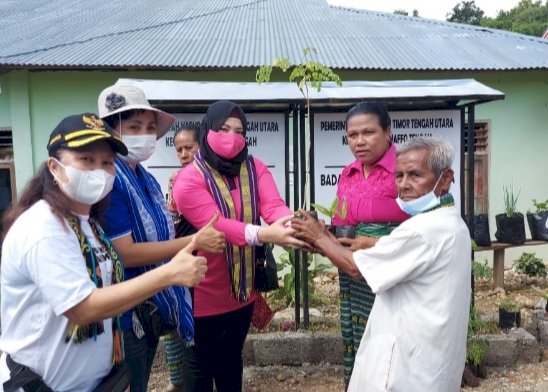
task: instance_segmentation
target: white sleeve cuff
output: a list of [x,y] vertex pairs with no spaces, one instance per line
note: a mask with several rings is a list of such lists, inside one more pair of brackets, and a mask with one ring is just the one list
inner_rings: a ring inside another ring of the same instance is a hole
[[245,227],[245,237],[246,243],[252,246],[259,246],[264,245],[259,241],[258,236],[258,232],[260,228],[261,227],[257,225],[247,224]]

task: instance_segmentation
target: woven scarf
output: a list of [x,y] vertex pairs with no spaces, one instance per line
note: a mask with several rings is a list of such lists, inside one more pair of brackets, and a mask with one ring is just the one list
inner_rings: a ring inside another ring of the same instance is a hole
[[454,199],[451,193],[447,192],[440,195],[440,204],[424,212],[428,212],[441,208],[453,206],[455,205]]
[[[135,171],[120,159],[116,159],[117,174],[114,185],[123,192],[127,201],[131,218],[132,236],[134,242],[159,242],[174,239],[174,231],[173,222],[165,201],[160,187],[156,180],[139,164],[136,167]],[[187,288],[179,286],[172,286],[155,294],[151,299],[158,308],[162,317],[165,322],[176,326],[181,338],[188,343],[193,342],[194,334],[194,325],[190,292]],[[156,264],[127,269],[127,276],[138,276],[170,260],[165,260]],[[131,314],[132,320],[136,320],[136,314]]]
[[[211,167],[202,157],[199,151],[195,156],[195,165],[201,172],[222,215],[228,219],[238,220],[245,223],[260,224],[260,220],[258,189],[258,179],[253,159],[250,155],[240,167],[239,182],[239,191],[241,196],[240,215],[237,216],[234,202],[229,187],[219,172]],[[245,302],[249,299],[254,280],[254,269],[255,251],[254,247],[247,246],[239,247],[226,242],[225,247],[225,253],[229,271],[229,276],[231,283],[232,293],[239,302]]]
[[[78,239],[81,251],[86,261],[87,270],[91,280],[92,280],[97,288],[103,287],[103,282],[100,267],[96,260],[93,248],[82,231],[78,221],[73,215],[67,218],[68,223],[75,233]],[[99,243],[112,262],[113,266],[113,271],[111,280],[111,284],[123,282],[124,278],[124,268],[120,258],[116,250],[99,225],[90,217],[89,223]],[[104,327],[103,322],[94,322],[88,325],[80,326],[70,322],[67,334],[65,338],[65,342],[81,343],[92,337],[104,333]],[[113,348],[113,362],[117,364],[123,360],[123,345],[121,337],[121,316],[119,315],[112,318]]]
[[400,225],[400,222],[394,223],[380,223],[382,222],[371,223],[358,223],[356,226],[356,236],[367,236],[375,238],[379,238],[383,236],[389,235],[394,229]]

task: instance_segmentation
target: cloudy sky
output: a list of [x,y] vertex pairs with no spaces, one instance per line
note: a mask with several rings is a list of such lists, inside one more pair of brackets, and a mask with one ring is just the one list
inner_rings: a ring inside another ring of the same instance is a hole
[[[326,0],[330,4],[344,6],[355,8],[362,8],[370,10],[387,12],[391,13],[397,9],[402,9],[406,11],[411,15],[414,8],[418,10],[419,16],[432,19],[446,20],[446,14],[450,12],[456,4],[462,1],[460,0],[383,0]],[[486,16],[495,17],[500,9],[507,11],[518,4],[520,0],[475,0],[476,5],[485,12]]]

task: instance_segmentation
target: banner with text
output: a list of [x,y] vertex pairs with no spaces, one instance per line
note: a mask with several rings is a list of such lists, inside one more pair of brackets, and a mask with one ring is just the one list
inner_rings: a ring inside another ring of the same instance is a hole
[[[329,207],[335,197],[339,177],[344,167],[355,161],[347,142],[345,121],[346,113],[315,113],[313,118],[314,124],[314,155],[313,159],[314,177],[314,203]],[[456,110],[449,111],[424,111],[390,112],[392,123],[392,140],[396,145],[403,143],[414,136],[428,136],[439,137],[451,143],[455,150],[455,158],[452,168],[455,174],[455,183],[451,185],[451,191],[455,198],[456,205],[460,210],[461,142],[461,122],[460,111]]]
[[[285,199],[285,191],[286,187],[285,180],[286,163],[285,156],[285,113],[247,113],[248,122],[246,136],[249,153],[258,158],[267,164],[273,176],[281,196]],[[171,175],[180,168],[180,163],[176,155],[173,138],[175,131],[190,123],[195,123],[199,125],[204,113],[184,113],[175,115],[177,120],[172,128],[161,138],[157,141],[155,153],[142,164],[149,170],[159,183],[165,196],[167,193],[168,181]]]

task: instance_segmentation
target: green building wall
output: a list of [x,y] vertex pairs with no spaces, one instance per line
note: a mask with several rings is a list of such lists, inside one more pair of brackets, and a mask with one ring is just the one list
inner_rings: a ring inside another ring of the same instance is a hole
[[[341,80],[374,80],[447,79],[472,78],[507,95],[505,100],[476,105],[476,120],[489,121],[491,126],[489,137],[489,204],[491,231],[495,231],[494,215],[503,211],[503,185],[513,184],[515,189],[521,189],[517,209],[524,213],[532,207],[532,199],[548,200],[548,182],[545,175],[548,163],[548,71],[496,72],[488,73],[444,72],[368,72],[341,71]],[[170,72],[140,71],[113,72],[103,71],[35,71],[17,70],[0,74],[0,128],[11,128],[13,133],[16,176],[16,187],[19,192],[46,157],[46,144],[50,132],[60,119],[69,114],[87,111],[97,112],[97,96],[103,88],[114,83],[120,78],[134,78],[168,80],[209,81],[254,81],[254,71]],[[524,248],[508,251],[507,260],[512,260],[514,254],[520,255]],[[539,252],[543,247],[530,249]]]

